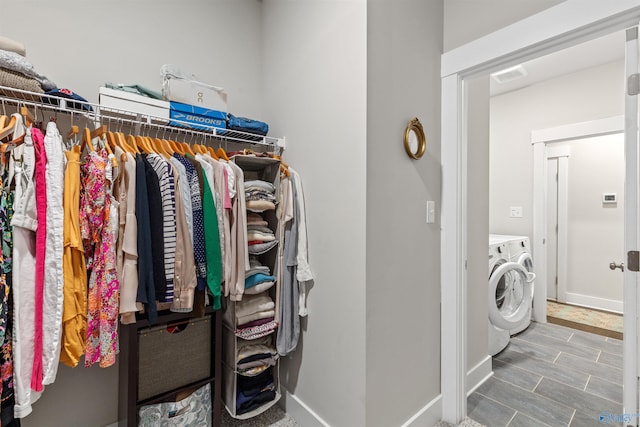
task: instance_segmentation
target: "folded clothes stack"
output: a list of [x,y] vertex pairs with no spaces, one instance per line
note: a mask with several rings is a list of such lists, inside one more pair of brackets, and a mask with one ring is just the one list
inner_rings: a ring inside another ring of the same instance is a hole
[[37,72],[32,64],[25,58],[26,50],[23,44],[7,37],[0,36],[0,86],[8,87],[38,93],[43,93],[56,88],[56,84]]
[[[251,340],[266,336],[274,332],[278,325],[275,319],[275,304],[272,298],[266,292],[262,292],[254,295],[249,294],[245,295],[242,300],[237,303],[235,312],[237,328],[235,332],[236,336],[249,340]],[[269,281],[273,283],[275,279],[271,276],[265,276],[267,282]]]
[[[273,231],[268,227],[268,223],[258,212],[247,212],[247,229],[248,251],[249,255],[259,255],[267,252],[276,246],[277,246],[278,242]],[[247,205],[249,204],[249,200],[247,200]]]
[[263,266],[257,258],[251,255],[250,260],[250,268],[245,275],[245,286],[244,295],[256,295],[269,289],[275,284],[275,277],[271,275],[268,266]]
[[274,373],[272,367],[276,365],[278,354],[270,336],[266,336],[252,341],[238,340],[237,348],[236,363],[238,374],[236,404],[236,413],[241,414],[249,412],[261,406],[265,403],[274,400],[276,396],[276,385],[274,381]]
[[276,200],[275,193],[275,187],[272,183],[260,180],[245,181],[246,207],[248,211],[255,212],[262,212],[275,209]]

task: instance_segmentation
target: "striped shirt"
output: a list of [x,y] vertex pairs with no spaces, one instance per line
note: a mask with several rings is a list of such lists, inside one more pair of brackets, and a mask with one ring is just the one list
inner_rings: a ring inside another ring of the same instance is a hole
[[158,176],[161,196],[162,200],[163,222],[164,250],[164,263],[167,288],[165,302],[173,302],[173,284],[175,260],[176,242],[176,224],[175,201],[175,187],[173,170],[163,158],[155,153],[147,155],[147,159]]

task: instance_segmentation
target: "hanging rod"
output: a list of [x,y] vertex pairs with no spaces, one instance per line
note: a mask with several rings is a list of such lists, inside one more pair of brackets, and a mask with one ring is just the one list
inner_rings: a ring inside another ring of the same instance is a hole
[[[280,138],[258,135],[240,131],[219,128],[198,124],[198,127],[207,129],[193,129],[188,122],[125,110],[106,107],[86,101],[81,101],[53,95],[44,94],[0,86],[0,103],[4,113],[5,103],[14,104],[18,106],[29,106],[35,109],[49,110],[59,113],[70,114],[72,118],[76,115],[93,121],[98,124],[104,121],[126,124],[127,123],[136,127],[136,131],[140,132],[143,126],[149,131],[154,128],[158,132],[190,135],[194,137],[212,138],[220,141],[271,147],[276,151],[281,154],[285,147],[285,138]],[[183,126],[169,125],[170,121]],[[135,120],[121,116],[135,116]],[[84,110],[82,106],[90,108]]]

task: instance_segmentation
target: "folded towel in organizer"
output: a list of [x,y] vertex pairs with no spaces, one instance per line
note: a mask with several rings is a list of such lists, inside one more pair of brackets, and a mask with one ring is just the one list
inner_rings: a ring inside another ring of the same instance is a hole
[[22,56],[26,56],[26,49],[24,44],[4,36],[0,36],[0,49],[3,50],[13,52],[18,54]]
[[245,182],[245,192],[253,190],[253,189],[262,190],[273,193],[275,192],[275,186],[271,183],[266,181],[260,180],[249,180]]
[[256,226],[265,227],[269,228],[269,223],[265,220],[253,220],[249,221],[248,219],[247,226],[248,227],[252,227]]
[[[250,267],[245,273],[245,279],[256,274],[261,273],[266,275],[270,275],[270,270],[268,266],[257,266],[253,267]],[[257,244],[261,244],[262,242],[258,243],[254,243]]]
[[247,278],[245,278],[245,289],[250,288],[264,282],[272,281],[271,282],[275,281],[275,277],[270,275],[266,275],[262,273],[258,273],[256,274],[251,276]]
[[[248,212],[247,215],[247,224],[251,224],[261,222],[263,221],[266,222],[260,213]],[[267,225],[269,224],[265,224],[263,225]]]
[[258,255],[263,254],[267,252],[278,245],[278,241],[277,239],[272,241],[259,244],[249,245],[248,249],[248,253],[251,255]]
[[23,90],[38,93],[45,93],[38,81],[32,78],[24,76],[23,74],[4,68],[0,67],[0,86]]
[[247,227],[247,231],[253,231],[260,232],[273,235],[274,234],[273,230],[268,227],[268,226],[252,224],[248,224]]
[[244,297],[241,301],[237,301],[235,311],[236,317],[241,317],[262,311],[268,310],[272,310],[274,307],[274,301],[269,295],[265,294],[261,294],[259,295],[251,295]]
[[6,50],[0,50],[0,67],[20,73],[25,76],[37,80],[40,84],[42,89],[45,91],[51,90],[56,88],[56,84],[37,72],[32,64],[23,56],[14,52]]
[[236,329],[235,334],[236,336],[245,340],[253,340],[261,338],[266,336],[272,333],[276,330],[278,326],[278,322],[274,320],[270,322],[262,325],[251,327],[244,328],[240,329]]
[[274,210],[275,206],[274,202],[269,201],[265,200],[246,200],[246,209],[250,211],[257,212],[263,212],[269,210]]
[[258,231],[252,230],[247,230],[247,237],[248,241],[256,241],[269,242],[275,240],[275,235],[272,233],[270,234]]
[[272,308],[271,310],[267,310],[253,313],[245,316],[237,317],[237,324],[242,325],[252,321],[275,316],[275,312]]
[[258,294],[264,292],[274,286],[275,282],[276,281],[268,281],[266,282],[262,282],[256,285],[251,287],[244,290],[244,294],[247,295],[253,295]]

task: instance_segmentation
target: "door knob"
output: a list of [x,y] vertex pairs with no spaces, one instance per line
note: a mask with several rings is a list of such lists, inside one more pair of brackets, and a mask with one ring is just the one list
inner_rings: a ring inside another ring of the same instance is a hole
[[612,270],[616,270],[614,269],[618,268],[622,271],[624,271],[624,263],[616,264],[615,262],[611,262],[609,265],[609,268]]

